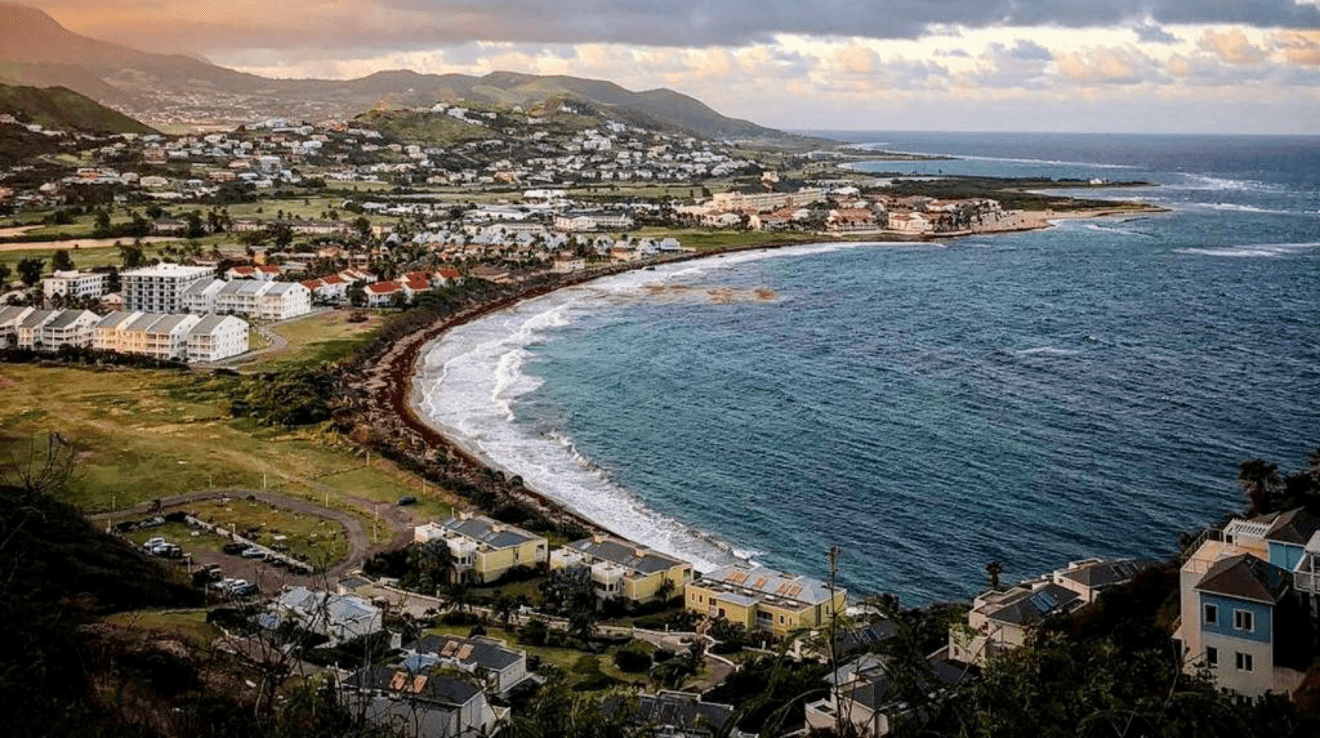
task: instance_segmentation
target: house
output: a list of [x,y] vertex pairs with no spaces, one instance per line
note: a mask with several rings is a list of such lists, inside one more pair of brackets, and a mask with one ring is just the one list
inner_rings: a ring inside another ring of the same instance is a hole
[[1153,559],[1115,559],[1089,558],[1082,560],[1070,562],[1066,568],[1055,570],[1052,574],[1052,581],[1057,585],[1075,592],[1082,598],[1083,604],[1092,604],[1103,590],[1110,587],[1127,583],[1144,570],[1159,566],[1160,562]]
[[919,212],[900,212],[898,213],[890,213],[888,217],[888,229],[906,233],[928,233],[934,230],[934,223],[931,219]]
[[1253,698],[1270,691],[1289,695],[1300,685],[1309,655],[1309,640],[1299,635],[1299,621],[1312,616],[1315,604],[1314,556],[1320,552],[1320,519],[1301,508],[1228,522],[1223,528],[1204,531],[1179,569],[1181,618],[1173,637],[1182,645],[1187,671],[1208,668],[1219,686]]
[[9,306],[0,308],[0,349],[8,348],[17,346],[17,327],[27,315],[33,312],[35,308],[27,307],[21,307]]
[[645,547],[605,536],[599,535],[570,543],[550,555],[550,569],[556,569],[582,566],[590,568],[597,595],[601,600],[619,598],[637,605],[681,595],[693,577],[692,564],[659,553]]
[[455,668],[474,674],[495,694],[505,694],[528,677],[526,652],[508,648],[502,641],[482,636],[463,638],[453,635],[427,635],[402,648],[406,656],[402,666],[412,673],[421,673],[438,664]]
[[262,626],[272,629],[286,622],[290,622],[309,632],[324,636],[328,639],[331,646],[375,634],[383,630],[383,612],[370,602],[354,595],[343,595],[322,591],[315,591],[299,586],[285,590],[271,603],[271,610],[262,621]]
[[396,296],[408,296],[402,285],[394,281],[386,281],[369,284],[364,288],[368,307],[390,307],[395,305],[397,300],[402,298]]
[[473,267],[469,270],[469,274],[474,278],[483,280],[498,284],[506,284],[513,281],[508,270],[503,268],[484,265],[478,265]]
[[100,321],[100,317],[90,311],[69,309],[58,311],[55,317],[43,325],[40,330],[39,343],[49,351],[56,351],[65,346],[84,348],[91,345],[93,328]]
[[488,518],[467,513],[460,514],[441,523],[431,523],[415,528],[414,538],[416,542],[423,543],[435,540],[445,540],[454,559],[454,567],[461,577],[481,583],[496,581],[515,566],[544,567],[548,558],[548,544],[546,539],[523,530]]
[[184,294],[193,284],[212,275],[212,270],[207,267],[194,267],[167,263],[156,266],[121,272],[125,310],[161,313],[177,313],[186,310]]
[[736,564],[718,569],[695,580],[686,587],[686,608],[712,619],[721,618],[742,625],[748,630],[764,630],[781,637],[797,630],[819,627],[829,622],[832,616],[846,608],[846,590],[837,587],[832,591],[823,582],[803,576],[794,576],[759,566]]
[[245,353],[249,350],[249,325],[241,319],[231,316],[208,315],[189,330],[187,341],[187,357],[189,361],[200,362],[213,362]]
[[826,222],[827,230],[838,233],[858,232],[874,230],[877,226],[874,215],[869,209],[861,208],[841,208],[830,211]]
[[976,597],[969,612],[966,627],[951,627],[948,649],[949,658],[959,662],[981,664],[992,656],[1024,645],[1031,629],[1044,620],[1058,614],[1071,612],[1084,604],[1082,597],[1075,591],[1055,584],[1047,577],[1034,580],[1028,580],[1011,587],[987,590]]
[[59,311],[53,310],[33,310],[15,324],[16,344],[19,349],[30,351],[43,350],[46,346],[42,341],[42,328],[48,323],[55,319]]
[[75,271],[55,271],[51,277],[43,278],[43,293],[47,299],[57,295],[61,295],[67,298],[98,298],[106,292],[109,281],[109,273]]
[[[808,730],[834,731],[840,718],[850,723],[854,730],[853,735],[875,738],[889,734],[892,714],[901,713],[918,720],[922,717],[890,692],[894,682],[885,658],[872,652],[848,661],[823,680],[828,685],[825,696],[805,705],[805,719]],[[966,676],[966,669],[951,666],[933,656],[927,659],[931,667],[929,680],[923,691],[933,694],[961,682]]]
[[371,723],[385,727],[391,735],[407,738],[456,738],[492,735],[501,716],[488,702],[482,690],[463,681],[436,673],[416,674],[386,666],[368,666],[354,673],[340,684],[340,700],[353,714],[361,714]]
[[[629,718],[633,725],[642,728],[642,734],[666,738],[712,738],[716,736],[729,736],[733,738],[750,738],[751,734],[744,733],[734,728],[735,712],[731,705],[704,702],[698,694],[674,691],[660,691],[655,694],[638,694],[636,709]],[[625,697],[613,696],[603,701],[601,708],[606,715],[612,715],[624,706]]]
[[201,321],[201,317],[187,314],[162,314],[119,311],[104,317],[92,328],[92,347],[101,350],[142,354],[161,360],[184,360],[187,355],[187,340],[189,331]]

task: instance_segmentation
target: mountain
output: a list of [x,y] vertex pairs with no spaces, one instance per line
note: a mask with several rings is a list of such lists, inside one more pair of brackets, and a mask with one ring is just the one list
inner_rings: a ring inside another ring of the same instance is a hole
[[93,133],[154,133],[153,129],[121,113],[106,107],[87,97],[64,87],[40,88],[0,84],[0,113],[11,114],[23,123],[36,123],[48,128],[83,131]]
[[67,87],[157,126],[232,125],[272,117],[312,120],[351,117],[373,107],[429,106],[440,101],[526,106],[557,98],[578,99],[628,118],[628,111],[663,126],[705,138],[757,139],[769,142],[806,144],[810,140],[723,115],[696,99],[668,89],[633,92],[611,82],[570,77],[497,72],[480,77],[459,74],[431,75],[402,70],[382,72],[354,80],[271,79],[227,69],[190,56],[153,54],[81,36],[66,29],[40,9],[0,2],[0,83]]

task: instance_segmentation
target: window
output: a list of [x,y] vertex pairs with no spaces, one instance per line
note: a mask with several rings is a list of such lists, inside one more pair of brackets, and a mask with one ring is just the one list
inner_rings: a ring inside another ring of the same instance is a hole
[[1218,650],[1214,647],[1206,647],[1206,665],[1209,667],[1216,667],[1218,664]]
[[1238,670],[1249,672],[1253,671],[1253,655],[1244,653],[1238,652],[1235,655],[1235,665]]
[[1204,607],[1204,612],[1203,623],[1206,625],[1213,625],[1217,624],[1217,606],[1212,604],[1206,604]]
[[1238,630],[1250,631],[1254,631],[1254,613],[1246,610],[1234,610],[1234,628]]

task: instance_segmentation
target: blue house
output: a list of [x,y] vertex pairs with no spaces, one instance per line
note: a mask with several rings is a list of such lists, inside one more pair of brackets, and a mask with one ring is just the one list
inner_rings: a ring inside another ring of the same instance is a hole
[[1244,553],[1219,560],[1205,572],[1195,587],[1198,605],[1196,612],[1183,612],[1184,626],[1195,624],[1202,661],[1215,677],[1218,685],[1246,696],[1258,696],[1270,691],[1286,691],[1292,680],[1289,675],[1279,673],[1275,663],[1276,610],[1291,589],[1293,575],[1287,570],[1250,554]]

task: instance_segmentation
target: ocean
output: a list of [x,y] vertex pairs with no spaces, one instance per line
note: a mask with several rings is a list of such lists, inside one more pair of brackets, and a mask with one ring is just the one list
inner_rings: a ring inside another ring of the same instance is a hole
[[954,156],[956,160],[866,163],[858,168],[879,173],[1065,177],[1153,183],[1093,194],[1160,205],[1170,213],[1063,222],[1050,230],[913,244],[822,244],[744,253],[637,271],[544,296],[452,331],[426,351],[418,380],[423,414],[486,460],[619,534],[691,561],[702,571],[744,557],[790,572],[825,577],[830,546],[840,547],[838,579],[854,596],[894,592],[908,605],[969,597],[984,587],[987,562],[1002,561],[1008,579],[1031,577],[1089,556],[1167,556],[1176,550],[1179,532],[1200,527],[1245,504],[1235,482],[1238,463],[1258,456],[1295,471],[1320,439],[1320,138],[835,132],[862,147]]

